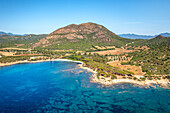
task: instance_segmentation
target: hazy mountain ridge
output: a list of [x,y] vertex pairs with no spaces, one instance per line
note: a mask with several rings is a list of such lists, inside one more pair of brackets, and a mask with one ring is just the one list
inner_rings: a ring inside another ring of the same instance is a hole
[[[164,32],[166,33],[161,33],[157,35],[142,35],[130,33],[124,34],[119,34],[117,35],[124,38],[135,39],[150,39],[155,37],[159,35],[161,35],[165,37],[169,37],[170,35],[170,33],[168,32]],[[31,35],[29,34],[22,34],[24,35],[18,34],[8,33],[0,31],[0,36],[22,36]],[[64,29],[63,28],[66,28],[64,27],[59,29],[49,34],[49,35],[53,35],[58,32],[60,32]],[[71,24],[70,26],[69,24],[69,27],[76,26],[75,24]],[[42,35],[40,34],[33,34],[36,35]],[[81,25],[77,25],[80,26],[84,24],[79,24]]]
[[2,35],[15,36],[25,36],[29,34],[22,34],[24,35],[18,34],[8,33],[0,31],[0,37]]
[[[155,37],[159,35],[143,35],[133,34],[127,33],[129,34],[120,34],[118,35],[125,38],[134,39],[150,39]],[[170,33],[166,32],[167,33],[162,33],[158,34],[161,35],[165,37],[169,37],[170,35]]]

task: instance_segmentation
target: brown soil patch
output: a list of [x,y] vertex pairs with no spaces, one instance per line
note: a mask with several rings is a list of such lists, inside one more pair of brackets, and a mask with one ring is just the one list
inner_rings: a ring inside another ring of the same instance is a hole
[[111,54],[112,55],[118,55],[131,52],[138,51],[136,50],[128,50],[119,48],[115,48],[115,50],[111,50],[101,51],[91,52],[93,55],[93,53],[97,53],[101,55]]
[[111,49],[116,47],[115,46],[106,46],[107,49]]
[[116,47],[114,46],[94,46],[96,47],[92,49],[96,50],[94,49],[96,48],[101,50],[108,49],[112,49]]
[[24,46],[26,44],[15,44],[17,47]]
[[119,64],[123,61],[112,61],[114,62],[109,62],[110,65],[116,67],[118,67],[125,70],[133,72],[135,75],[143,75],[146,74],[142,72],[142,68],[137,66],[131,65],[123,65]]
[[0,51],[0,55],[1,54],[5,56],[12,56],[16,53],[10,52],[4,52]]

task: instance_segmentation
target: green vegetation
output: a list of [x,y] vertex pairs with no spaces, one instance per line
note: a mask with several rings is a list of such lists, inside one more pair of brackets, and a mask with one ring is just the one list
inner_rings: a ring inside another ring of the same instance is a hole
[[121,62],[121,65],[131,65],[131,62]]
[[132,79],[137,80],[137,78],[135,77]]
[[[90,38],[86,39],[84,38],[85,39],[80,39],[76,38],[72,40],[67,39],[66,37],[64,38],[54,39],[50,39],[48,40],[50,44],[51,45],[49,45],[45,47],[43,47],[43,49],[61,50],[65,50],[72,49],[76,51],[79,50],[92,52],[93,51],[101,51],[101,49],[98,49],[94,50],[90,48],[93,48],[95,46],[113,46],[120,47],[124,45],[125,43],[130,41],[130,39],[126,39],[124,40],[120,38],[122,37],[116,36],[112,36],[112,40],[108,42],[106,41],[102,41],[102,40],[97,38],[95,39]],[[107,50],[114,50],[114,48],[110,49],[104,49]],[[39,47],[36,48],[42,48],[40,45]],[[60,43],[55,43],[58,42]]]
[[7,63],[14,62],[18,61],[29,60],[31,56],[3,56],[5,57],[1,57],[0,60],[1,63]]
[[72,52],[63,52],[65,51],[61,52],[60,52],[48,49],[36,49],[34,50],[38,52],[36,53],[47,55],[60,57],[65,55],[67,53],[74,53]]

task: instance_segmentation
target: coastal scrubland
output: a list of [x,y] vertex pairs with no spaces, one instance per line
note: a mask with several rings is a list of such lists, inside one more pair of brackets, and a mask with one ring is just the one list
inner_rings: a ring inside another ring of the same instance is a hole
[[25,60],[30,61],[35,61],[49,59],[65,58],[74,60],[78,60],[84,62],[84,66],[88,67],[97,72],[97,77],[100,78],[102,77],[114,79],[132,79],[138,81],[153,80],[170,79],[170,47],[169,49],[170,41],[170,37],[165,37],[160,35],[154,38],[150,39],[131,39],[123,38],[110,31],[106,28],[104,26],[93,23],[85,23],[78,25],[73,24],[56,30],[48,35],[38,35],[14,36],[2,35],[0,39],[0,52],[1,54],[0,63],[8,63]]

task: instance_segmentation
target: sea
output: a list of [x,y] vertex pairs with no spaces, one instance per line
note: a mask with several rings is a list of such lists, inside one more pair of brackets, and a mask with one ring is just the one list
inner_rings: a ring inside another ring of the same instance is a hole
[[90,81],[91,77],[93,73],[79,67],[79,63],[74,62],[58,61],[50,61],[48,62],[33,63],[19,64],[12,65],[10,66],[0,67],[0,113],[170,113],[170,90],[159,87],[155,88],[147,88],[130,84],[125,83],[108,86],[104,86],[98,83],[94,83]]

